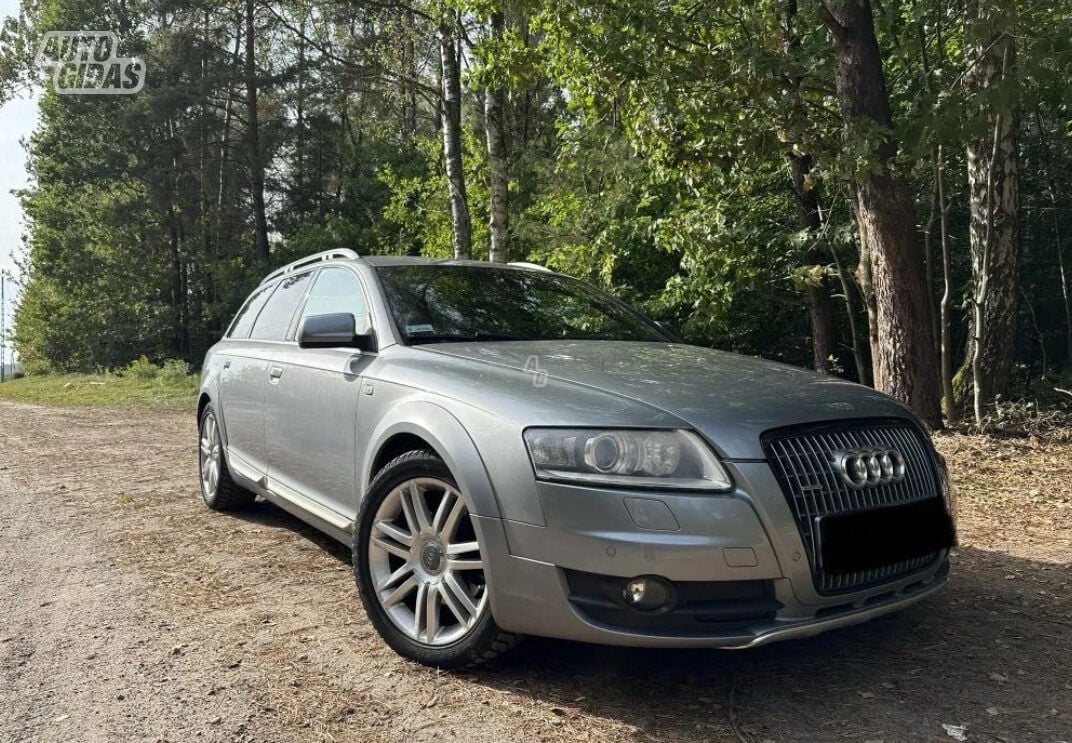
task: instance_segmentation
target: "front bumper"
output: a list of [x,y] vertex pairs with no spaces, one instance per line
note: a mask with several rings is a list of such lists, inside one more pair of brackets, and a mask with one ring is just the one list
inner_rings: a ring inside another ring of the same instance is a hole
[[[916,573],[848,594],[821,597],[815,590],[810,567],[798,530],[780,488],[765,462],[727,462],[738,488],[731,494],[630,492],[540,483],[538,488],[546,526],[474,516],[485,548],[492,607],[497,623],[506,631],[604,644],[659,647],[709,647],[746,648],[784,639],[805,637],[864,621],[900,609],[938,590],[948,580],[947,556]],[[641,627],[628,627],[601,621],[572,600],[567,571],[625,578],[653,574],[675,582],[712,585],[722,582],[769,585],[778,609],[747,620],[682,628],[679,624],[651,622]]]

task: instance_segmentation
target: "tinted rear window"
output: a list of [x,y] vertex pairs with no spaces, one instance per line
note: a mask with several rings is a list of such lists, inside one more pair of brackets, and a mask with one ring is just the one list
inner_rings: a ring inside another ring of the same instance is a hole
[[257,316],[270,294],[271,287],[263,287],[254,292],[235,316],[228,334],[228,338],[248,338],[250,331]]

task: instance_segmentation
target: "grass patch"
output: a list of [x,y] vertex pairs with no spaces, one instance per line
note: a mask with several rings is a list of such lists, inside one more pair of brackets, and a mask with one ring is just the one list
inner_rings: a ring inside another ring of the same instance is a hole
[[49,374],[29,376],[0,384],[0,398],[39,404],[58,406],[140,406],[157,409],[190,409],[195,408],[200,379],[196,374],[139,376],[124,372],[100,374]]

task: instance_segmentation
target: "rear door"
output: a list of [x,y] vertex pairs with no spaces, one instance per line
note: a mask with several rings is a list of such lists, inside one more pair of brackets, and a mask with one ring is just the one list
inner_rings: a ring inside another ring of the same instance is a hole
[[296,311],[310,283],[309,272],[284,278],[264,291],[264,297],[254,296],[248,306],[254,310],[254,300],[262,304],[251,323],[244,317],[236,318],[232,331],[228,351],[221,370],[220,382],[224,422],[227,439],[229,461],[241,474],[258,481],[268,470],[268,458],[264,425],[264,409],[265,395],[271,383],[270,363],[279,346],[283,344]]
[[227,334],[227,342],[221,355],[218,375],[219,395],[219,411],[226,439],[229,465],[240,474],[255,479],[265,471],[266,455],[263,442],[263,404],[263,374],[257,371],[259,367],[266,371],[267,359],[263,349],[248,339],[254,323],[276,287],[275,283],[260,288],[253,293],[236,316]]
[[273,370],[278,377],[268,391],[265,408],[270,488],[274,489],[280,485],[341,517],[340,525],[352,521],[356,508],[356,476],[359,466],[355,440],[362,372],[375,356],[355,349],[300,349],[296,341],[298,330],[306,317],[323,314],[344,313],[354,314],[358,327],[365,325],[369,307],[363,286],[355,271],[345,266],[330,266],[322,269],[316,277],[304,307],[292,331],[292,340],[280,348],[273,361]]

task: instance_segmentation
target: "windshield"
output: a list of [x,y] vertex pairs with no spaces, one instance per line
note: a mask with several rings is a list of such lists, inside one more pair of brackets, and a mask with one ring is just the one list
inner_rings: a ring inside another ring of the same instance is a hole
[[407,343],[513,340],[613,340],[666,342],[670,339],[648,320],[622,303],[577,280],[551,273],[494,267],[433,264],[378,266],[377,271],[385,296],[398,328]]

